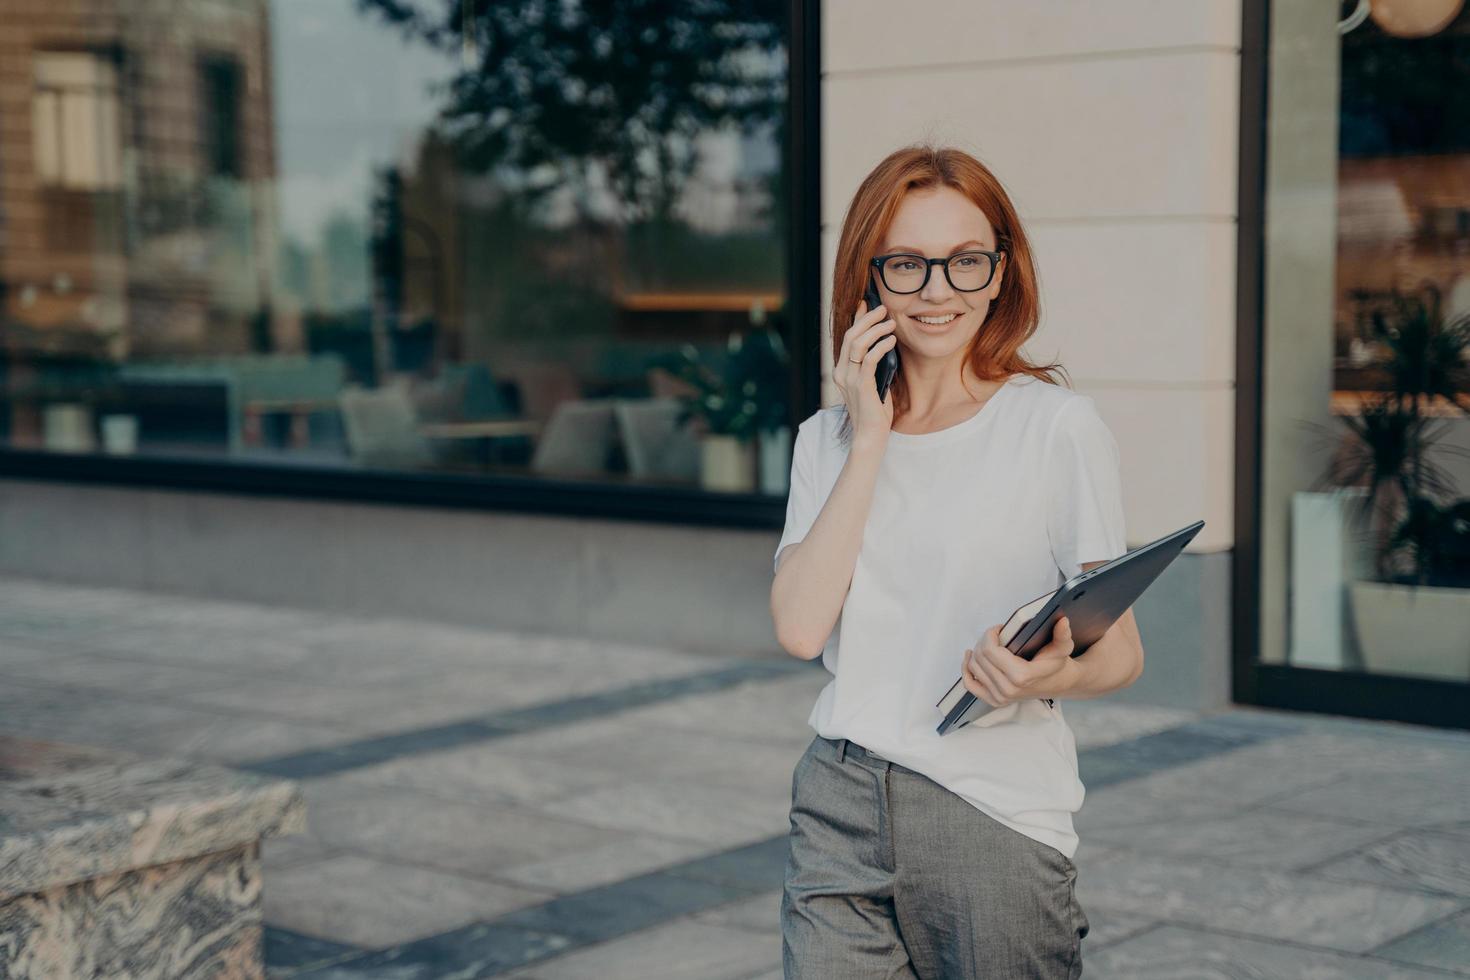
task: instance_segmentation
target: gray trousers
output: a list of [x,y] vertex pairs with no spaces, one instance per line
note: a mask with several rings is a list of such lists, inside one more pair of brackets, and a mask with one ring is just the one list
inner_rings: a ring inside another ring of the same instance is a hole
[[816,737],[793,769],[789,851],[781,906],[784,970],[786,980],[862,980],[884,978],[965,980],[1074,979],[1082,975],[1080,944],[1090,925],[1075,897],[1076,866],[1062,852],[1000,823],[927,777],[869,753],[855,743]]

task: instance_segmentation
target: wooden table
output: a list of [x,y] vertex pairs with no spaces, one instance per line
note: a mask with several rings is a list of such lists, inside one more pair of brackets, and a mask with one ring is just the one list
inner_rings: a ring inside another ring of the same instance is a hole
[[442,423],[425,423],[418,426],[418,431],[427,438],[466,440],[478,440],[478,448],[475,454],[478,465],[490,465],[502,461],[499,450],[495,448],[497,440],[511,438],[535,437],[543,427],[544,423],[534,419],[510,418],[473,421]]
[[535,436],[543,426],[542,421],[531,419],[498,419],[491,420],[444,423],[427,423],[419,426],[419,432],[426,437],[459,439],[492,438],[518,436]]

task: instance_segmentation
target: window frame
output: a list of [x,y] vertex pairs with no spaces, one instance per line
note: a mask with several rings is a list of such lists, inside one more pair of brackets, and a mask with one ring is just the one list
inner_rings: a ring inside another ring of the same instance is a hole
[[1230,629],[1232,700],[1238,704],[1470,730],[1470,683],[1260,662],[1262,563],[1261,495],[1263,462],[1263,388],[1266,167],[1267,157],[1270,0],[1243,0],[1239,112],[1237,228],[1237,341],[1235,427],[1234,539],[1231,570]]

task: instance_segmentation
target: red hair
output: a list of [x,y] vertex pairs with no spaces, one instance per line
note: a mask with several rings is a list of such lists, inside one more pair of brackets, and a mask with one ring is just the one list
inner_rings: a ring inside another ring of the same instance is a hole
[[[911,190],[945,186],[959,191],[985,214],[996,233],[998,246],[1004,249],[1001,287],[965,355],[974,375],[985,380],[997,380],[1019,372],[1056,385],[1055,372],[1066,373],[1060,364],[1033,365],[1018,350],[1038,327],[1040,311],[1037,277],[1030,244],[1011,200],[995,175],[982,162],[960,149],[923,144],[905,146],[889,154],[871,170],[858,187],[844,217],[834,264],[831,331],[834,366],[846,332],[850,330],[870,274],[869,258],[876,254],[905,195]],[[901,371],[889,389],[896,417],[907,411],[909,400]]]

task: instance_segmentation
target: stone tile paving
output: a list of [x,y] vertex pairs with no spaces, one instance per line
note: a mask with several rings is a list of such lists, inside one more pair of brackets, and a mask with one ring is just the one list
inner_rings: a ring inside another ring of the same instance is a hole
[[[825,674],[784,657],[736,661],[624,644],[361,617],[0,578],[0,731],[112,745],[300,775],[308,801],[308,834],[265,844],[267,955],[273,977],[502,976],[528,980],[579,977],[769,978],[781,976],[777,916],[791,767],[811,737],[805,720]],[[1078,894],[1092,927],[1082,946],[1087,977],[1470,977],[1470,734],[1248,708],[1207,716],[1098,700],[1063,703],[1077,738],[1087,798],[1079,815]]]

